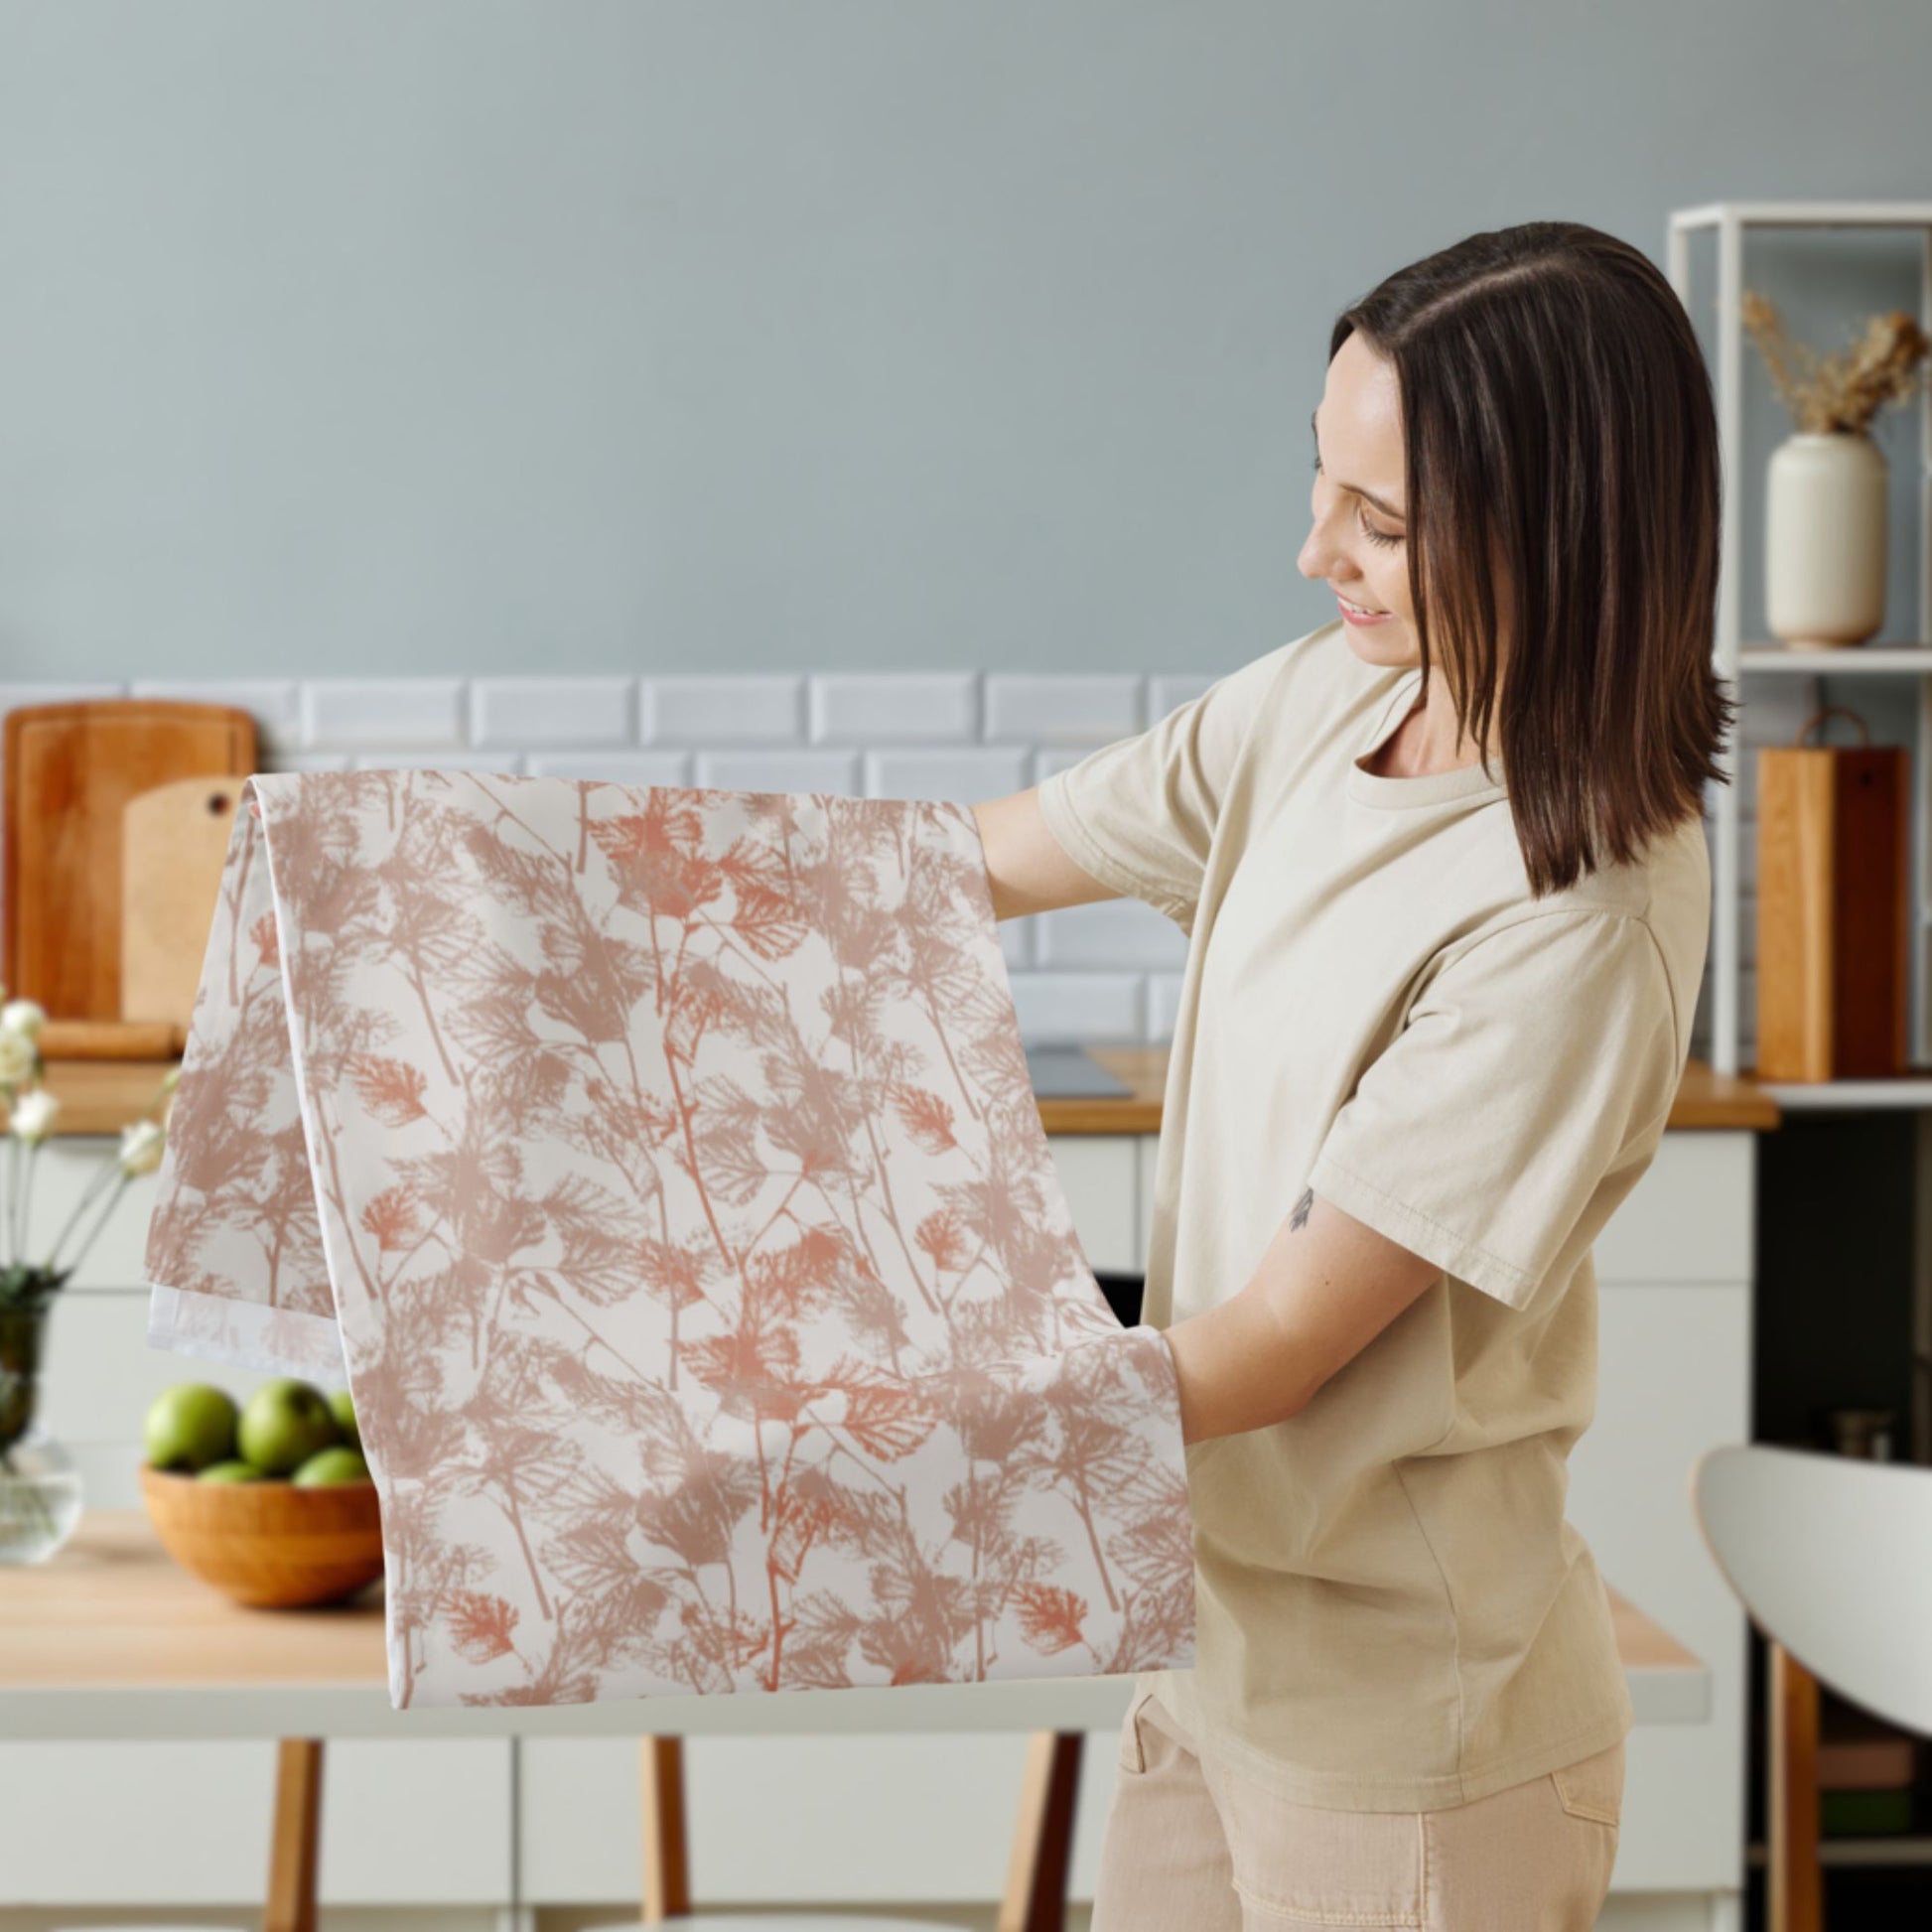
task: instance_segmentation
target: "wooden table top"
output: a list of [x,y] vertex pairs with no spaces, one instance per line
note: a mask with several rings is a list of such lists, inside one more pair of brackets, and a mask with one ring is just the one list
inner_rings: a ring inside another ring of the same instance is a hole
[[[387,1688],[382,1585],[376,1582],[347,1604],[309,1610],[262,1610],[235,1604],[168,1557],[143,1510],[86,1510],[72,1539],[47,1563],[0,1571],[0,1734],[9,1737],[135,1737],[727,1733],[1101,1729],[1119,1725],[1131,1688],[1131,1677],[1007,1680],[994,1683],[628,1700],[574,1706],[391,1710]],[[1617,1637],[1639,1723],[1705,1723],[1711,1703],[1710,1673],[1701,1660],[1614,1589],[1609,1590]]]
[[[1168,1046],[1089,1047],[1092,1058],[1130,1086],[1130,1094],[1116,1097],[1042,1097],[1037,1104],[1047,1134],[1158,1134],[1170,1051]],[[48,1061],[47,1084],[64,1103],[57,1131],[64,1134],[115,1134],[148,1106],[171,1062],[164,1060],[84,1060]],[[1689,1061],[1666,1129],[1774,1129],[1782,1116],[1778,1105],[1747,1077],[1717,1074],[1706,1061]]]

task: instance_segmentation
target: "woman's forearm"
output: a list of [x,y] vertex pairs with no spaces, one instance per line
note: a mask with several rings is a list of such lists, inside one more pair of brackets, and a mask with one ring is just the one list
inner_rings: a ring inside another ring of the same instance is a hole
[[1266,1427],[1294,1416],[1306,1400],[1305,1378],[1297,1371],[1297,1353],[1280,1316],[1278,1297],[1271,1296],[1259,1275],[1232,1298],[1165,1329],[1178,1380],[1183,1444]]

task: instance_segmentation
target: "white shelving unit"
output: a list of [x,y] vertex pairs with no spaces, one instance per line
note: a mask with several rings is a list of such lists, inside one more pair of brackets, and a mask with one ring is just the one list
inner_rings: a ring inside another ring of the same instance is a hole
[[[1667,272],[1681,300],[1690,308],[1692,236],[1708,229],[1716,241],[1716,388],[1724,480],[1720,574],[1714,659],[1732,696],[1748,708],[1751,680],[1806,679],[1807,713],[1823,704],[1822,678],[1912,679],[1917,699],[1911,777],[1918,856],[1913,873],[1910,962],[1909,1071],[1897,1077],[1760,1083],[1782,1108],[1795,1112],[1900,1109],[1914,1112],[1920,1201],[1932,1186],[1932,1042],[1928,1041],[1928,985],[1932,983],[1932,394],[1921,388],[1917,510],[1918,568],[1916,628],[1921,642],[1795,651],[1773,641],[1740,639],[1739,599],[1743,506],[1744,238],[1748,230],[1821,228],[1915,229],[1919,232],[1919,325],[1932,334],[1932,202],[1819,202],[1721,203],[1673,211],[1669,219]],[[1736,744],[1721,759],[1732,782],[1715,787],[1711,1063],[1722,1074],[1752,1070],[1739,1067],[1741,865]],[[1912,1344],[1914,1368],[1909,1455],[1927,1462],[1926,1377],[1932,1363],[1932,1215],[1919,1212]],[[1932,1838],[1827,1839],[1818,1849],[1824,1865],[1899,1865],[1932,1863]],[[1746,1867],[1764,1867],[1767,1848],[1756,1839],[1744,1846]],[[1743,1320],[1747,1351],[1755,1316],[1748,1301]]]
[[[1796,1108],[1932,1107],[1932,1047],[1927,1035],[1928,982],[1932,980],[1932,642],[1820,652],[1740,640],[1738,616],[1742,523],[1744,339],[1741,322],[1744,236],[1749,229],[1818,227],[1919,230],[1921,327],[1932,333],[1932,202],[1818,202],[1718,203],[1673,211],[1669,218],[1667,272],[1677,294],[1690,307],[1692,236],[1704,230],[1716,233],[1717,327],[1716,390],[1724,479],[1715,661],[1734,696],[1749,702],[1743,679],[1763,675],[1818,678],[1863,675],[1917,680],[1917,738],[1913,756],[1914,818],[1920,834],[1911,970],[1911,1056],[1923,1073],[1892,1079],[1765,1084],[1779,1104]],[[1738,1073],[1740,939],[1739,802],[1733,746],[1722,760],[1732,782],[1715,787],[1712,1065],[1720,1073]],[[1920,391],[1918,628],[1932,632],[1932,392]]]

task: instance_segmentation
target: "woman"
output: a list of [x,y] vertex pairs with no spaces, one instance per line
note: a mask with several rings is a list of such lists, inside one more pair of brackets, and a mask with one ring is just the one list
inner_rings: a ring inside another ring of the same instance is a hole
[[1593,1556],[1564,1516],[1567,1452],[1594,1414],[1596,1305],[1590,1243],[1653,1157],[1679,1084],[1704,965],[1711,895],[1702,803],[1732,709],[1712,668],[1720,473],[1709,378],[1682,305],[1645,256],[1589,226],[1539,221],[1469,238],[1393,276],[1336,322],[1315,428],[1313,524],[1298,562],[1336,596],[1336,619],[1235,670],[1157,724],[978,812],[998,917],[1132,894],[1190,933],[1165,1100],[1144,1317],[1165,1330],[1176,1368],[1194,1527],[1198,1619],[1193,1666],[1137,1675],[1096,1897],[1093,1932],[1336,1925],[1522,1932],[1592,1924],[1615,1859],[1631,1705]]

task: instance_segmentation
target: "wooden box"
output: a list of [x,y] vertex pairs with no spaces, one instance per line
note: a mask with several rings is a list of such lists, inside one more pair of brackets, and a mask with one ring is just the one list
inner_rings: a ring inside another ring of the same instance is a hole
[[1908,1069],[1911,922],[1909,876],[1910,753],[1895,747],[1825,748],[1800,745],[1758,751],[1758,820],[1756,1077],[1795,1082],[1903,1075]]

